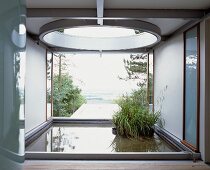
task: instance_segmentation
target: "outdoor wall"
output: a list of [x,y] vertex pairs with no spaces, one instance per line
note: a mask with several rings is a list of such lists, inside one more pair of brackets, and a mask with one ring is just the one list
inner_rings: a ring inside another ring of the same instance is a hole
[[38,45],[34,42],[31,39],[27,38],[26,55],[26,73],[25,94],[25,130],[26,134],[28,132],[37,126],[46,121],[46,50],[42,47]]
[[[183,34],[174,37],[165,42],[154,50],[154,100],[155,110],[158,110],[162,106],[161,112],[162,116],[165,121],[164,129],[176,136],[177,138],[182,139],[183,133]],[[159,98],[162,98],[161,102]],[[158,103],[158,99],[160,102]]]

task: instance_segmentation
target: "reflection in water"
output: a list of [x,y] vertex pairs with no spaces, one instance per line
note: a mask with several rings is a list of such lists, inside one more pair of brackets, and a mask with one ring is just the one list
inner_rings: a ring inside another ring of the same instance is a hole
[[32,151],[57,152],[80,153],[100,153],[123,152],[173,152],[174,150],[173,148],[161,139],[155,134],[153,138],[146,138],[138,140],[129,139],[117,136],[112,133],[112,127],[89,127],[61,126],[59,127],[53,127],[43,134],[36,140],[25,149],[28,151]]
[[173,151],[173,148],[166,143],[166,142],[161,139],[155,134],[154,135],[154,136],[149,138],[133,139],[131,139],[119,136],[116,136],[112,144],[113,152],[169,152]]
[[[74,146],[75,141],[74,140],[78,138],[73,136],[75,136],[74,133],[64,133],[65,130],[61,127],[59,127],[59,128],[55,130],[55,134],[52,138],[52,149],[50,149],[54,152],[64,152],[66,150],[74,150],[75,148],[75,144]],[[51,132],[53,130],[52,128]]]

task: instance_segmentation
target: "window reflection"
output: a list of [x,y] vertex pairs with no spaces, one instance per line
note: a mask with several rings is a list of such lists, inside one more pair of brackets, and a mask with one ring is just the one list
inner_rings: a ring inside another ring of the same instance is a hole
[[198,48],[197,37],[198,27],[196,27],[186,32],[185,37],[185,88],[185,116],[185,140],[194,147],[196,148],[197,146],[197,96],[198,96],[197,92],[198,82],[197,83],[198,77],[197,71],[198,69]]
[[19,117],[20,120],[24,120],[25,118],[24,112],[25,102],[24,90],[25,88],[25,57],[26,53],[24,52],[19,52],[17,56],[16,54],[16,59],[17,57],[20,65],[19,69],[18,82],[19,83],[17,83],[19,87],[17,88],[19,88],[20,102]]
[[47,119],[49,119],[52,115],[52,69],[53,61],[53,57],[51,52],[47,52],[47,73],[46,71],[47,75]]

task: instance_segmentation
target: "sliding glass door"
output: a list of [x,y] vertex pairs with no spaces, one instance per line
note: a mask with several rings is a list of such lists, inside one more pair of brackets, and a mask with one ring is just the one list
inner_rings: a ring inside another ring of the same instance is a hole
[[183,135],[184,140],[183,143],[187,145],[190,148],[195,151],[198,151],[199,143],[198,144],[199,138],[199,82],[200,84],[199,77],[199,26],[196,26],[185,32],[184,37],[184,137]]

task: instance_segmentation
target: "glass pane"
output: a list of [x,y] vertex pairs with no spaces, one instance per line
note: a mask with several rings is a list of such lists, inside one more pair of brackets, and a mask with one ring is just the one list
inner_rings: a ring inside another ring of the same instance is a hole
[[0,10],[0,24],[1,22],[0,31],[0,169],[15,169],[20,170],[21,166],[20,162],[24,162],[25,149],[24,148],[24,141],[25,137],[24,132],[25,117],[24,113],[25,95],[25,63],[26,55],[25,51],[26,41],[25,12],[25,5],[23,1],[6,0],[8,1],[1,1]]
[[190,144],[196,147],[197,133],[197,56],[197,28],[196,26],[194,29],[192,29],[186,33],[186,37],[185,41],[186,45],[185,58],[185,140]]
[[52,59],[53,61],[52,57],[52,53],[51,52],[47,52],[47,119],[49,119],[51,117],[52,113]]

